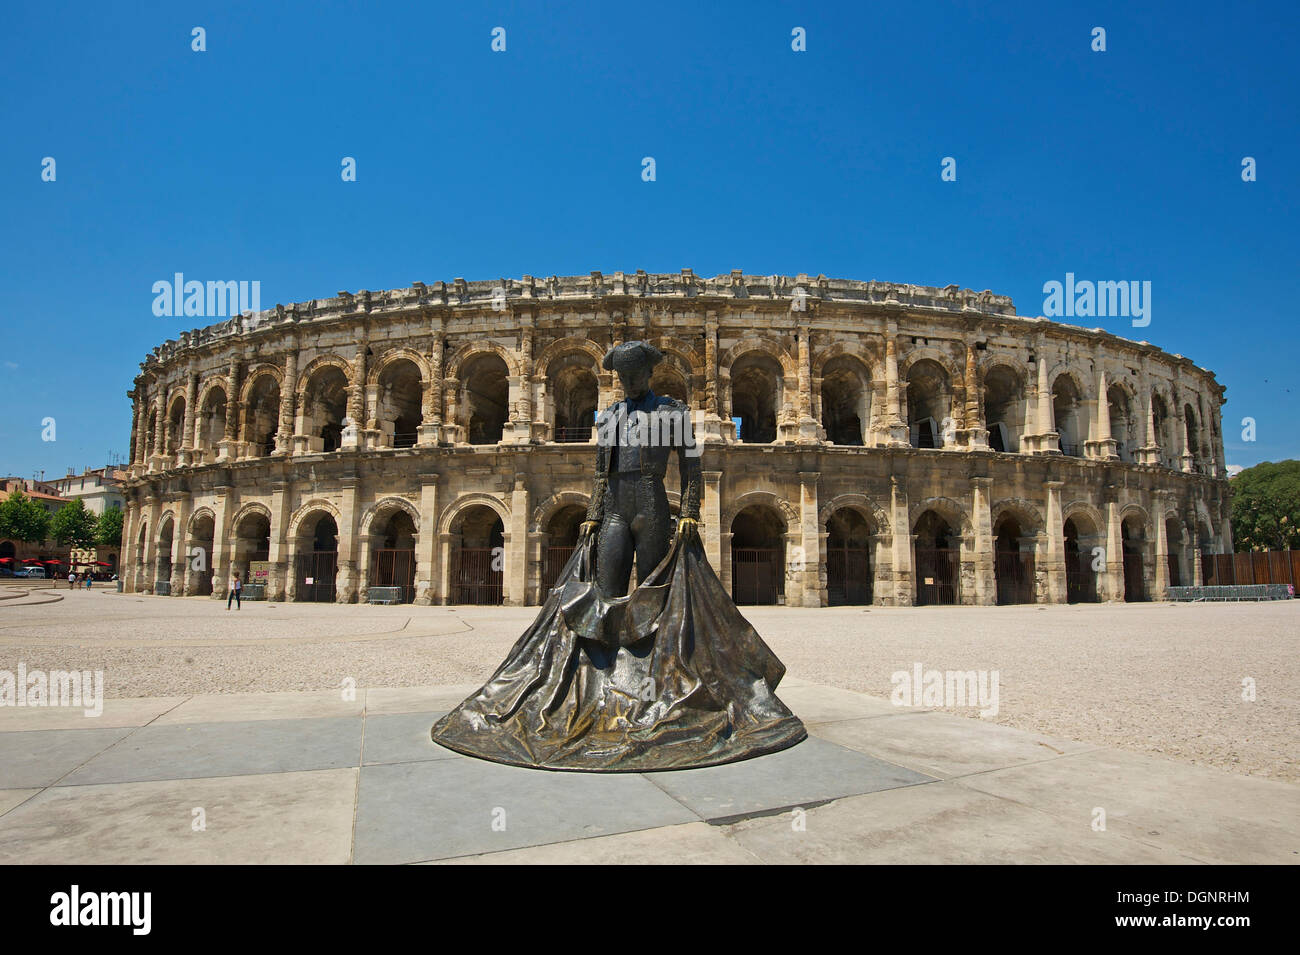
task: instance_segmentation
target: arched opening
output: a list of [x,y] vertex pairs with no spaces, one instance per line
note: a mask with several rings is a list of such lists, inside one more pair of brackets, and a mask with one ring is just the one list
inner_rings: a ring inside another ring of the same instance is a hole
[[1085,603],[1098,602],[1097,573],[1104,568],[1104,563],[1098,566],[1098,559],[1103,551],[1094,556],[1093,549],[1099,545],[1097,529],[1083,516],[1073,516],[1065,520],[1063,528],[1066,571],[1067,603]]
[[273,375],[261,374],[254,381],[248,392],[244,414],[244,425],[240,440],[248,444],[251,456],[267,456],[275,452],[275,436],[278,429],[280,400],[280,387]]
[[377,425],[382,434],[381,442],[384,447],[409,448],[416,444],[423,411],[423,383],[419,367],[411,359],[393,359],[385,365],[378,378],[378,393],[375,413]]
[[174,542],[174,520],[169,516],[161,523],[157,544],[154,581],[155,579],[154,594],[169,595],[172,570],[172,554]]
[[368,579],[368,587],[401,587],[401,603],[413,603],[416,595],[415,590],[416,559],[415,546],[417,528],[411,515],[405,509],[395,508],[375,517],[371,525],[370,536],[371,549]]
[[585,353],[580,352],[561,357],[550,363],[548,378],[548,391],[553,405],[554,421],[553,437],[556,442],[587,442],[591,440],[598,400],[599,386],[593,358]]
[[951,422],[952,389],[948,373],[939,363],[930,359],[921,359],[912,364],[908,370],[906,396],[908,422],[912,447],[921,448],[942,448],[945,444],[945,422]]
[[204,514],[192,520],[190,542],[186,555],[188,582],[186,593],[204,596],[212,595],[213,588],[213,550],[215,523],[212,515]]
[[871,526],[864,516],[852,508],[841,508],[832,514],[826,524],[827,537],[826,550],[827,594],[829,605],[869,605],[873,603],[873,572],[871,556],[874,540]]
[[147,419],[145,449],[145,453],[146,459],[156,453],[157,431],[159,415],[155,407],[148,415]]
[[1186,578],[1183,572],[1183,560],[1185,544],[1182,523],[1173,517],[1165,519],[1165,528],[1168,574],[1168,586],[1183,586],[1183,582]]
[[165,453],[170,456],[174,456],[181,448],[184,434],[184,427],[186,411],[186,403],[184,398],[178,396],[172,403],[169,411],[167,428],[165,435],[166,440]]
[[1200,472],[1201,466],[1202,451],[1199,445],[1197,422],[1197,415],[1192,405],[1186,404],[1184,408],[1184,419],[1185,437],[1184,446],[1191,455],[1191,466],[1193,471]]
[[1138,517],[1131,515],[1123,520],[1121,530],[1123,557],[1125,596],[1125,602],[1141,602],[1147,599],[1144,575],[1144,557],[1146,545],[1144,525]]
[[1174,433],[1167,405],[1162,396],[1157,393],[1152,394],[1152,420],[1155,437],[1159,451],[1159,463],[1168,468],[1175,468],[1174,453]]
[[317,369],[308,380],[305,387],[302,413],[302,434],[308,435],[308,451],[326,453],[338,450],[342,444],[343,421],[347,415],[349,379],[339,366],[327,365]]
[[915,544],[916,606],[953,605],[958,602],[958,580],[960,540],[957,532],[947,520],[933,510],[927,510],[918,521],[914,532]]
[[994,564],[997,605],[1026,604],[1035,602],[1035,563],[1033,537],[1026,537],[1020,523],[1013,515],[1008,514],[1001,517],[994,528]]
[[462,405],[468,443],[478,445],[500,444],[509,412],[509,392],[508,367],[502,358],[494,354],[482,354],[468,360],[462,373],[464,399]]
[[731,530],[732,535],[731,550],[733,600],[739,605],[769,605],[781,602],[785,594],[784,547],[785,522],[774,508],[763,505],[752,505],[740,511],[732,521]]
[[267,584],[270,547],[270,519],[264,514],[254,511],[246,514],[240,519],[235,529],[231,563],[231,574],[238,572],[244,585],[244,598],[252,597],[249,588],[254,586],[263,587]]
[[1198,524],[1196,544],[1200,555],[1202,571],[1202,584],[1207,585],[1213,585],[1225,583],[1218,573],[1218,564],[1216,557],[1218,551],[1212,529],[1206,522],[1202,521]]
[[985,425],[989,433],[988,442],[991,450],[1001,452],[1019,452],[1026,411],[1024,378],[1013,369],[1004,365],[999,365],[989,369],[984,378],[984,393]]
[[1070,375],[1062,375],[1057,378],[1052,390],[1052,403],[1054,427],[1059,439],[1061,453],[1068,456],[1080,456],[1082,452],[1083,423],[1080,391]]
[[1111,385],[1107,391],[1111,436],[1115,440],[1118,457],[1122,462],[1131,463],[1135,460],[1134,452],[1140,445],[1137,422],[1127,390],[1117,385]]
[[135,576],[135,587],[140,587],[145,581],[147,544],[149,538],[148,534],[149,528],[146,522],[142,520],[135,544],[134,558]]
[[541,585],[543,600],[558,578],[561,571],[571,557],[578,542],[581,524],[586,518],[586,508],[575,504],[562,507],[552,515],[545,528],[546,536]]
[[772,443],[777,439],[777,409],[782,406],[784,381],[781,365],[775,358],[760,352],[750,352],[738,359],[731,367],[731,415],[738,423],[738,439],[744,443]]
[[673,398],[690,406],[690,392],[686,378],[672,365],[667,360],[657,365],[651,377],[650,388],[655,394]]
[[828,361],[823,369],[821,389],[821,422],[829,442],[837,445],[862,446],[865,442],[865,430],[870,423],[872,389],[869,375],[859,361],[843,354]]
[[461,512],[453,525],[453,542],[451,550],[450,573],[452,602],[459,604],[484,605],[500,605],[503,601],[504,539],[504,525],[496,511],[485,505],[473,505]]
[[197,444],[205,460],[210,460],[214,457],[225,434],[225,422],[227,410],[227,401],[224,388],[214,386],[205,394],[199,413],[197,425],[198,430]]
[[337,554],[337,524],[328,512],[320,511],[309,515],[300,522],[295,557],[295,600],[299,602],[333,602],[336,598]]

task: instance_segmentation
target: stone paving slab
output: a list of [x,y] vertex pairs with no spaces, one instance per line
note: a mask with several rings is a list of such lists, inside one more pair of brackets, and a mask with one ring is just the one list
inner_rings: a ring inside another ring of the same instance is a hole
[[1086,744],[1064,740],[972,719],[936,712],[909,712],[900,710],[892,718],[852,720],[810,725],[811,735],[896,763],[908,766],[933,777],[950,778],[1054,758],[1095,748]]
[[775,813],[793,807],[803,807],[833,799],[933,781],[930,777],[820,739],[812,737],[793,747],[764,757],[688,771],[648,774],[653,782],[707,822],[729,820],[740,816]]
[[433,725],[446,711],[388,714],[367,716],[362,761],[366,765],[452,758],[461,755],[432,742],[430,734]]
[[948,781],[843,799],[809,811],[797,830],[790,815],[749,820],[726,828],[728,835],[749,852],[769,864],[1190,864],[1196,859],[1115,832],[1093,833],[1087,819],[1063,819],[1028,805],[992,797]]
[[727,835],[723,829],[701,822],[685,824],[583,839],[566,842],[425,863],[431,865],[688,865],[711,864],[744,865],[758,864],[760,860]]
[[641,775],[559,773],[510,767],[458,755],[454,758],[362,767],[357,807],[354,860],[358,863],[410,863],[586,838],[637,829],[650,829],[694,821],[696,816]]
[[215,694],[191,697],[158,718],[156,724],[190,724],[220,722],[244,722],[256,720],[298,719],[361,716],[364,710],[363,692],[356,691],[352,700],[345,699],[341,688],[336,690],[293,692]]
[[1216,770],[1121,751],[1099,749],[1046,762],[1004,769],[962,779],[961,785],[1089,826],[1095,808],[1105,809],[1107,831],[1169,848],[1208,863],[1300,864],[1300,787],[1290,783],[1251,777],[1233,777]]
[[50,786],[133,732],[130,727],[100,729],[32,730],[17,732],[0,732],[0,788],[8,789]]
[[[349,860],[357,769],[350,769],[50,788],[0,817],[0,864],[341,864]],[[202,808],[204,829],[196,832],[194,808]]]
[[150,726],[134,731],[131,736],[87,762],[57,784],[61,786],[241,775],[356,767],[360,756],[362,719],[342,717],[326,719],[235,721],[195,724]]
[[389,714],[431,711],[449,711],[482,686],[478,683],[444,686],[388,688],[370,688],[365,693],[366,714]]
[[880,716],[892,716],[909,710],[894,705],[888,700],[838,688],[808,684],[787,687],[783,681],[778,690],[778,697],[808,725],[834,721]]
[[97,716],[86,717],[84,709],[67,707],[0,707],[0,733],[31,730],[43,730],[136,727],[148,724],[187,700],[186,696],[142,698],[110,698],[103,701],[102,712]]
[[0,815],[4,814],[34,795],[42,791],[41,789],[16,789],[14,790],[0,790]]

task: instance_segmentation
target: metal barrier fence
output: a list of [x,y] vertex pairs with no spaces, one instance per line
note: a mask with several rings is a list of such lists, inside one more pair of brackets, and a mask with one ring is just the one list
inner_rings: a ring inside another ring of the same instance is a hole
[[396,604],[404,602],[403,597],[403,588],[399,586],[370,586],[368,590],[368,603],[373,604]]
[[153,588],[154,594],[160,596],[171,596],[171,587],[170,580],[166,581],[155,581]]
[[266,601],[266,584],[262,583],[249,583],[244,585],[241,594],[241,600]]
[[1287,584],[1252,584],[1244,585],[1174,586],[1168,587],[1169,599],[1173,601],[1254,601],[1288,599],[1294,598],[1294,586]]

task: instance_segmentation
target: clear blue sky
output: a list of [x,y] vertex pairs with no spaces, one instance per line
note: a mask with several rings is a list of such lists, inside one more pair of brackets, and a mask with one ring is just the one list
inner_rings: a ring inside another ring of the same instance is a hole
[[[1224,415],[1229,464],[1297,457],[1299,107],[1295,4],[1123,3],[490,3],[7,4],[0,67],[0,310],[5,411],[0,417],[0,473],[59,475],[128,449],[130,384],[149,348],[203,321],[154,317],[152,283],[172,277],[261,280],[263,306],[410,282],[636,270],[808,274],[988,289],[1012,296],[1021,315],[1043,312],[1043,283],[1074,271],[1079,278],[1152,281],[1152,325],[1135,330],[1126,318],[1082,321],[1183,354],[1216,372],[1229,391]],[[1257,418],[1258,442],[1240,441],[1241,417]],[[341,157],[357,158],[357,182],[340,180]],[[940,181],[943,156],[957,158],[957,182]],[[1242,157],[1256,157],[1258,181],[1241,181]],[[656,158],[657,182],[641,181],[641,157]],[[1107,52],[1090,50],[1092,27],[1107,29]],[[207,52],[191,52],[192,27],[206,28]],[[791,51],[793,27],[807,29],[807,52]],[[41,441],[43,417],[57,419],[57,442]],[[506,52],[490,51],[493,27],[506,28]],[[44,156],[56,158],[57,181],[40,180]]]

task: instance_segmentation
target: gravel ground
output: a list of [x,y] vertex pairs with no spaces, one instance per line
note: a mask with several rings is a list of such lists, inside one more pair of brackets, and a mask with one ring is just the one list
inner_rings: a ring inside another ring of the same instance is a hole
[[[967,608],[748,608],[746,614],[785,663],[791,676],[888,697],[893,673],[914,669],[998,671],[999,707],[991,722],[1261,776],[1300,781],[1300,656],[1300,600],[1262,604]],[[360,687],[474,683],[486,678],[536,612],[536,608],[435,608],[246,603],[239,613],[211,600],[57,591],[4,599],[16,591],[0,586],[0,669],[103,669],[109,697],[166,696],[208,693],[324,689],[352,676]],[[1244,679],[1255,681],[1257,700],[1241,700]],[[974,708],[948,708],[952,712],[977,718]]]

